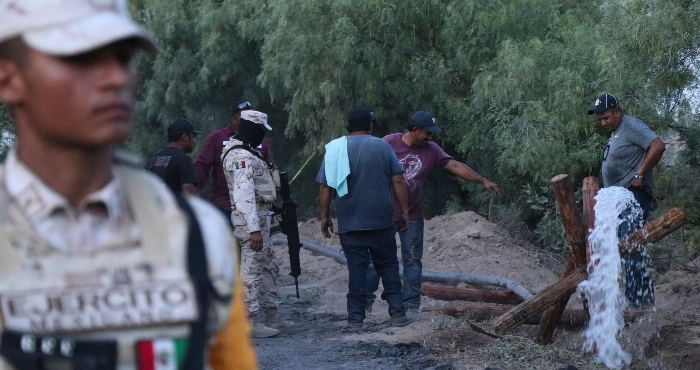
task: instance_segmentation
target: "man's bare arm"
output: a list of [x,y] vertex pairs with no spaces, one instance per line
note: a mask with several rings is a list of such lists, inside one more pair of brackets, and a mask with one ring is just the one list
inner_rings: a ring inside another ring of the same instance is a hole
[[446,170],[458,177],[467,181],[473,182],[481,184],[488,191],[500,195],[500,190],[497,185],[488,180],[480,175],[475,171],[465,164],[461,162],[455,160],[451,160],[445,167]]
[[401,230],[403,231],[407,230],[409,221],[409,216],[408,195],[404,177],[403,174],[398,174],[391,177],[393,191],[398,203],[402,213],[401,218]]
[[[649,144],[647,149],[647,153],[642,163],[638,169],[637,169],[636,173],[643,176],[653,169],[659,162],[666,148],[661,138],[657,138]],[[644,182],[640,179],[633,179],[632,184],[633,187],[642,187]]]
[[182,184],[181,186],[181,190],[185,193],[186,193],[197,196],[199,193],[196,186],[194,184],[188,183],[186,184]]
[[321,226],[322,232],[325,237],[330,238],[332,233],[334,232],[333,224],[329,216],[329,211],[330,205],[333,189],[325,184],[320,184],[319,193],[319,209],[321,221]]

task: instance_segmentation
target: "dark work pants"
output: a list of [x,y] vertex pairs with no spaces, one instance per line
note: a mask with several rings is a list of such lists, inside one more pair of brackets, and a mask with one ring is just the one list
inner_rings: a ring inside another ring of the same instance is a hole
[[[400,231],[400,223],[395,223],[395,229],[399,234],[401,244],[401,248],[403,269],[403,280],[402,293],[404,301],[404,305],[406,309],[413,308],[418,309],[420,306],[420,289],[422,282],[422,258],[424,246],[424,218],[410,220],[407,231]],[[380,279],[378,275],[370,265],[368,271],[368,280],[367,293],[368,304],[372,304],[376,298],[375,293],[378,288]]]
[[[630,305],[639,306],[642,304],[652,304],[655,302],[653,281],[648,277],[644,262],[644,258],[641,252],[624,259],[625,273],[625,295]],[[643,211],[643,215],[634,220],[625,220],[626,216],[632,212],[631,207],[622,212],[623,221],[618,229],[618,237],[621,238],[629,235],[643,226],[651,211],[653,198],[645,189],[629,188]]]
[[371,256],[375,269],[381,278],[384,289],[382,297],[389,305],[389,314],[392,318],[406,316],[401,291],[402,287],[400,278],[394,227],[384,229],[365,231],[356,231],[339,234],[341,245],[348,263],[349,276],[347,300],[348,322],[353,323],[363,322],[365,315],[365,307],[367,303],[366,290],[368,264]]

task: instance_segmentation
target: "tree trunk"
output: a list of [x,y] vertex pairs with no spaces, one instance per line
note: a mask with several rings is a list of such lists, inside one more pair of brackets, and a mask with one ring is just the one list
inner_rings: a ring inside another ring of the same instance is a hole
[[493,291],[478,289],[459,288],[453,287],[440,286],[422,285],[420,291],[421,295],[425,295],[434,299],[449,301],[459,300],[476,302],[480,302],[504,304],[518,304],[524,301],[522,298],[510,291]]

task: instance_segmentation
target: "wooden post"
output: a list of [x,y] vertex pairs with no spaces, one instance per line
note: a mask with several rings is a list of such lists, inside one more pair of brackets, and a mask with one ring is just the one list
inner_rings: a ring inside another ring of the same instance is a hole
[[458,288],[454,287],[442,286],[422,285],[420,291],[421,295],[428,296],[435,299],[449,301],[460,300],[476,302],[480,302],[504,304],[518,304],[524,301],[522,298],[510,291],[494,291],[478,289]]
[[[582,266],[573,273],[560,281],[537,294],[531,299],[518,305],[505,314],[495,320],[492,324],[493,329],[498,333],[502,333],[534,316],[543,311],[566,296],[570,296],[575,291],[578,284],[587,278],[586,266]],[[627,240],[645,240],[646,243],[654,243],[682,226],[685,221],[685,216],[683,212],[675,208],[670,210],[656,220],[631,234]],[[620,244],[626,248],[627,241],[621,240]]]
[[[583,207],[583,221],[585,232],[586,256],[586,267],[590,262],[590,253],[589,238],[591,233],[595,226],[595,210],[594,210],[596,203],[595,197],[596,197],[600,189],[598,178],[591,176],[584,178],[583,183],[582,195]],[[585,296],[581,294],[584,309],[587,315],[589,315],[588,302]]]
[[570,259],[573,259],[575,267],[580,266],[585,264],[586,257],[585,248],[585,240],[584,238],[585,232],[582,225],[577,207],[575,203],[572,187],[567,174],[560,174],[550,180],[558,207],[562,223],[565,231],[565,235],[571,249]]
[[[559,209],[567,240],[571,249],[570,255],[567,261],[562,277],[564,278],[570,275],[582,266],[586,266],[586,231],[581,222],[574,199],[573,191],[567,175],[563,174],[553,177],[551,182]],[[548,344],[552,342],[552,336],[557,323],[564,311],[571,294],[564,296],[543,314],[541,320],[537,338],[537,341],[544,344]]]
[[[590,176],[583,179],[583,185],[583,222],[585,230],[585,243],[588,248],[588,238],[590,235],[592,229],[594,228],[595,218],[594,208],[596,203],[595,197],[600,189],[598,179],[595,177]],[[590,260],[587,252],[587,262]]]

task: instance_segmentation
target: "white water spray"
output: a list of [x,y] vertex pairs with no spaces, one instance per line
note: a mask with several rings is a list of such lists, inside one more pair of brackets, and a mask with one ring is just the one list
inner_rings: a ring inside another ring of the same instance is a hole
[[[640,210],[632,193],[623,187],[608,187],[600,190],[596,198],[594,228],[589,238],[589,244],[592,250],[591,260],[588,266],[590,272],[589,279],[578,285],[578,291],[584,294],[588,299],[590,318],[589,326],[584,333],[584,351],[597,351],[596,361],[603,363],[606,367],[616,369],[629,365],[632,357],[622,349],[617,337],[624,326],[623,311],[626,306],[626,300],[621,292],[618,280],[620,276],[621,262],[618,247],[618,228],[623,221],[633,224],[638,220]],[[635,204],[630,213],[630,204]]]

